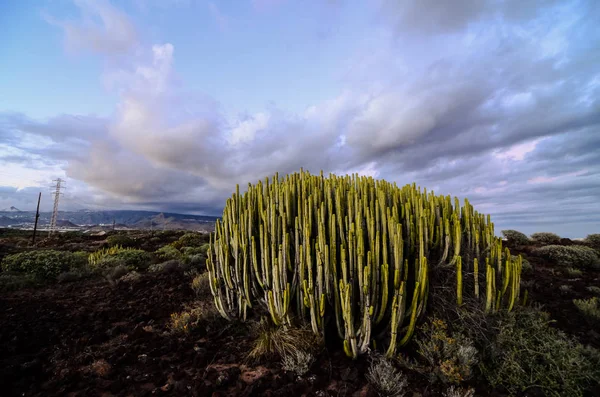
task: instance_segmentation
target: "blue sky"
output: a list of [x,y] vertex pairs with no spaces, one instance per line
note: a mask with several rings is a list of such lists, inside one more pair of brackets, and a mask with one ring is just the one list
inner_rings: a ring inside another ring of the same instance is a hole
[[[38,191],[46,192],[53,178],[66,178],[68,187],[62,208],[130,208],[217,214],[237,183],[244,185],[272,174],[304,169],[339,173],[356,172],[403,183],[415,182],[435,192],[469,198],[481,212],[493,214],[498,228],[517,228],[525,232],[550,231],[575,238],[597,231],[600,220],[600,27],[600,7],[596,1],[512,0],[458,0],[451,3],[428,0],[387,1],[193,0],[27,0],[0,5],[2,61],[0,65],[0,208],[14,206],[32,209]],[[52,203],[47,193],[41,207],[48,209]]]

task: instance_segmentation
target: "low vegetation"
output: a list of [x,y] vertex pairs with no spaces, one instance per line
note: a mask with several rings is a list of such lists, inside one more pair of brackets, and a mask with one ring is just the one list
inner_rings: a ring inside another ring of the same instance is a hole
[[59,274],[86,266],[87,258],[87,254],[78,252],[73,253],[65,251],[47,250],[39,250],[20,253],[6,256],[2,262],[2,270],[5,272],[10,272],[26,274],[32,276],[38,280],[55,280]]
[[532,240],[537,243],[544,245],[552,245],[560,243],[561,237],[554,233],[546,232],[538,232],[531,235],[531,240]]
[[525,234],[515,230],[502,230],[502,234],[509,244],[514,245],[512,246],[518,245],[520,246],[529,244],[530,242],[529,238]]
[[600,377],[600,354],[597,350],[585,347],[555,328],[549,326],[550,322],[549,315],[535,308],[523,308],[507,315],[501,319],[497,327],[497,335],[491,345],[490,351],[482,365],[484,376],[492,386],[504,388],[511,394],[536,390],[544,395],[553,396],[581,396],[598,385]]
[[600,312],[599,299],[596,297],[588,299],[577,299],[573,300],[573,302],[580,312],[586,317],[594,322],[600,321]]
[[589,268],[598,264],[600,260],[597,253],[594,249],[584,246],[572,246],[548,245],[535,250],[536,254],[556,265],[568,267],[583,268]]

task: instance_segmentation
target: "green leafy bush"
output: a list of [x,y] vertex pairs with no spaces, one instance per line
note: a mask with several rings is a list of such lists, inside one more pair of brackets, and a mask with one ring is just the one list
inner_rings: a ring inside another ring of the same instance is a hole
[[590,292],[594,293],[595,294],[600,295],[600,287],[594,286],[588,286],[586,289]]
[[180,249],[183,247],[196,247],[198,248],[207,241],[202,234],[194,232],[190,232],[183,235],[176,241],[171,244],[174,248]]
[[159,259],[163,261],[174,260],[178,260],[182,258],[182,253],[176,248],[170,245],[167,245],[162,247],[155,251],[155,256]]
[[502,230],[502,233],[509,243],[515,245],[525,245],[529,244],[530,240],[529,239],[525,234],[515,230]]
[[3,271],[9,271],[29,274],[34,276],[39,279],[55,279],[60,273],[85,266],[87,260],[87,256],[80,253],[73,253],[65,251],[47,250],[23,252],[4,257],[2,264]]
[[594,249],[584,246],[575,246],[548,245],[535,250],[538,255],[549,260],[555,264],[563,266],[582,268],[588,268],[594,266],[599,260],[597,253]]
[[145,251],[141,250],[124,249],[122,250],[118,250],[113,253],[104,256],[98,260],[95,266],[102,269],[113,268],[120,265],[124,266],[130,270],[144,270],[149,267],[151,260],[151,255]]
[[600,250],[600,234],[590,234],[584,239],[584,243],[589,246],[597,250]]
[[531,235],[531,239],[537,242],[545,245],[558,244],[562,238],[556,234],[548,232],[539,232]]
[[565,269],[566,274],[570,277],[579,277],[583,275],[583,273],[581,270],[571,267],[569,267]]
[[203,247],[182,247],[180,251],[181,251],[183,255],[189,256],[196,255],[204,255],[204,257],[206,253]]
[[133,239],[129,236],[124,234],[114,234],[116,235],[112,235],[107,238],[107,243],[109,247],[113,247],[117,246],[124,247],[131,247],[135,246],[135,240]]
[[544,395],[551,396],[582,396],[597,384],[600,374],[600,352],[584,346],[555,328],[549,326],[549,315],[534,308],[524,308],[509,314],[499,322],[497,336],[492,343],[489,356],[482,366],[483,374],[493,387],[503,387],[512,395],[529,390],[536,389]]

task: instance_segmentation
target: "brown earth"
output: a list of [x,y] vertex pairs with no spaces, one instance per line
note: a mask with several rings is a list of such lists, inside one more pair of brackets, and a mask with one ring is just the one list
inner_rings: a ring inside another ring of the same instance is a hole
[[[90,280],[56,285],[50,288],[24,290],[0,294],[0,395],[5,396],[310,396],[375,396],[364,376],[369,363],[365,357],[355,361],[348,359],[340,348],[322,350],[307,377],[299,377],[281,370],[279,363],[245,364],[250,345],[248,325],[220,322],[175,336],[166,332],[171,313],[180,311],[195,298],[189,286],[189,278],[179,271],[168,274],[143,274],[138,282],[122,282],[112,286],[104,280]],[[535,267],[534,274],[522,276],[525,283],[531,282],[529,289],[530,301],[540,302],[556,321],[555,326],[587,343],[600,348],[600,336],[583,318],[572,304],[573,298],[589,298],[592,294],[585,289],[592,284],[600,287],[598,271],[588,271],[578,278],[569,278],[560,271],[540,261],[525,247],[520,249]],[[414,396],[439,396],[442,390],[432,387],[425,378],[409,373],[409,383]],[[502,395],[485,390],[485,385],[475,384],[477,395]],[[572,285],[571,292],[560,294],[559,285]]]

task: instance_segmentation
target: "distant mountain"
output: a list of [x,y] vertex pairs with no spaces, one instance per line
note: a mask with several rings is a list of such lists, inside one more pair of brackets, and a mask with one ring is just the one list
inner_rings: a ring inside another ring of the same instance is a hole
[[[163,213],[148,211],[132,211],[128,210],[106,211],[78,210],[80,211],[59,211],[57,226],[62,227],[87,229],[96,226],[112,226],[114,221],[117,227],[126,227],[138,229],[178,229],[201,230],[212,230],[217,217],[171,213]],[[0,212],[0,226],[21,227],[31,227],[35,220],[35,211],[21,211],[8,209]],[[39,225],[43,228],[50,224],[51,212],[40,212]]]
[[4,209],[1,211],[0,212],[8,212],[12,213],[17,212],[24,212],[22,211],[17,208],[13,206],[9,207],[11,208]]

